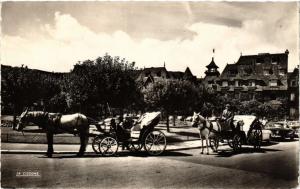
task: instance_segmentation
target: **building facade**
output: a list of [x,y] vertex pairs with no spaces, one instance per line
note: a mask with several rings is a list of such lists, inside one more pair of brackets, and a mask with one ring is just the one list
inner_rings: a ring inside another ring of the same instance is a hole
[[254,99],[265,102],[272,102],[273,106],[279,105],[284,100],[289,100],[290,117],[294,117],[299,114],[298,100],[299,78],[298,76],[299,72],[297,67],[293,73],[288,73],[288,57],[289,51],[287,50],[283,53],[274,54],[266,53],[262,53],[255,55],[241,55],[238,61],[233,64],[227,64],[222,73],[219,75],[218,68],[213,59],[207,67],[206,75],[202,83],[208,88],[210,88],[225,96],[233,97],[242,101]]

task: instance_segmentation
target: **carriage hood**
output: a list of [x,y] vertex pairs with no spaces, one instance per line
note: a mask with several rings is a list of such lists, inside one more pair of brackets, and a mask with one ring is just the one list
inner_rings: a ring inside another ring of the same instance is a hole
[[253,115],[235,115],[234,118],[234,124],[236,125],[237,122],[241,120],[244,122],[243,129],[243,131],[247,132],[247,130],[248,132],[250,128],[253,123],[257,117]]
[[152,124],[158,119],[160,119],[161,112],[148,112],[144,114],[139,118],[140,119],[137,121],[141,123],[140,127],[142,128],[146,126],[146,127]]

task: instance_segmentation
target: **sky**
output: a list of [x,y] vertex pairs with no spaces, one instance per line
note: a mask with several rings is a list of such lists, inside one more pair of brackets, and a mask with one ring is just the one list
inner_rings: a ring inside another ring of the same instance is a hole
[[221,72],[227,64],[235,63],[241,55],[249,55],[261,53],[284,53],[287,48],[289,52],[289,71],[293,70],[299,63],[299,30],[299,11],[297,2],[179,2],[98,2],[18,2],[2,2],[1,17],[2,38],[1,43],[1,64],[15,66],[26,65],[30,68],[59,72],[69,72],[77,62],[89,59],[93,60],[108,53],[112,56],[118,56],[136,64],[138,68],[163,66],[165,61],[167,70],[182,71],[189,67],[194,75],[204,78],[205,66],[209,64],[213,56]]

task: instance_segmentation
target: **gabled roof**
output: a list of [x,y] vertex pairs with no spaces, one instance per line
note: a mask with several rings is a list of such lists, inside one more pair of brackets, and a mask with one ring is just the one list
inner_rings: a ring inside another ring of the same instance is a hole
[[[259,81],[264,85],[266,85],[269,81],[270,80],[281,80],[280,76],[275,75],[271,74],[272,75],[267,75],[255,74],[255,73],[248,75],[241,75],[238,71],[239,64],[235,63],[237,64],[227,64],[224,70],[219,78],[221,80],[226,80],[230,81],[237,80],[254,80]],[[231,75],[228,73],[231,71],[236,71],[236,73]]]
[[175,71],[168,71],[168,74],[169,78],[180,79],[182,79],[184,74],[183,72]]
[[298,76],[299,78],[299,68],[296,68],[292,71],[294,72],[289,72],[288,75],[289,80],[291,78],[296,78]]
[[209,65],[205,66],[209,69],[212,68],[220,68],[215,64],[214,59],[214,57],[212,57],[212,60]]
[[287,56],[288,53],[279,53],[275,54],[265,53],[260,53],[256,55],[246,55],[240,56],[240,57],[236,64],[240,65],[251,64],[254,62],[252,61],[260,58],[262,59],[269,58],[277,58],[285,56]]
[[192,72],[190,71],[189,67],[187,67],[184,73],[185,75],[189,76],[193,76]]
[[153,74],[153,72],[157,73],[158,72],[163,71],[167,72],[166,68],[164,67],[152,67],[148,68],[144,68],[142,72],[152,72]]

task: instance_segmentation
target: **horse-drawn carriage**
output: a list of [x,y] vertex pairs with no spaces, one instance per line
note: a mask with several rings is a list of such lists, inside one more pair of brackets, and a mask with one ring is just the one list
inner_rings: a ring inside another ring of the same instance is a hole
[[217,151],[219,144],[219,142],[226,142],[227,140],[228,145],[235,151],[237,151],[241,149],[243,144],[244,145],[249,145],[254,147],[254,149],[258,149],[261,147],[262,139],[262,125],[256,116],[250,115],[235,115],[233,119],[233,123],[235,127],[235,129],[229,129],[225,127],[220,124],[221,126],[221,130],[213,137],[209,139],[210,143],[210,147],[215,151]]
[[139,151],[143,149],[151,155],[158,155],[164,152],[166,148],[166,138],[163,132],[155,130],[155,126],[159,123],[160,119],[160,112],[153,112],[149,113],[145,113],[129,127],[124,127],[124,123],[126,119],[121,125],[116,118],[111,118],[105,119],[103,123],[97,125],[97,129],[98,128],[97,132],[94,132],[94,136],[92,144],[92,148],[97,154],[101,154],[105,156],[111,156],[117,153],[119,146],[125,147],[132,151]]
[[254,147],[254,149],[258,149],[261,147],[262,139],[262,125],[256,116],[250,115],[235,115],[233,119],[233,125],[229,124],[225,122],[225,123],[218,119],[214,119],[210,120],[205,118],[199,114],[194,113],[192,122],[194,127],[198,127],[200,133],[200,137],[202,142],[202,154],[204,149],[203,146],[203,140],[206,139],[207,149],[207,153],[209,153],[208,147],[210,147],[215,153],[218,149],[220,142],[228,144],[235,152],[241,149],[243,145],[250,145]]

